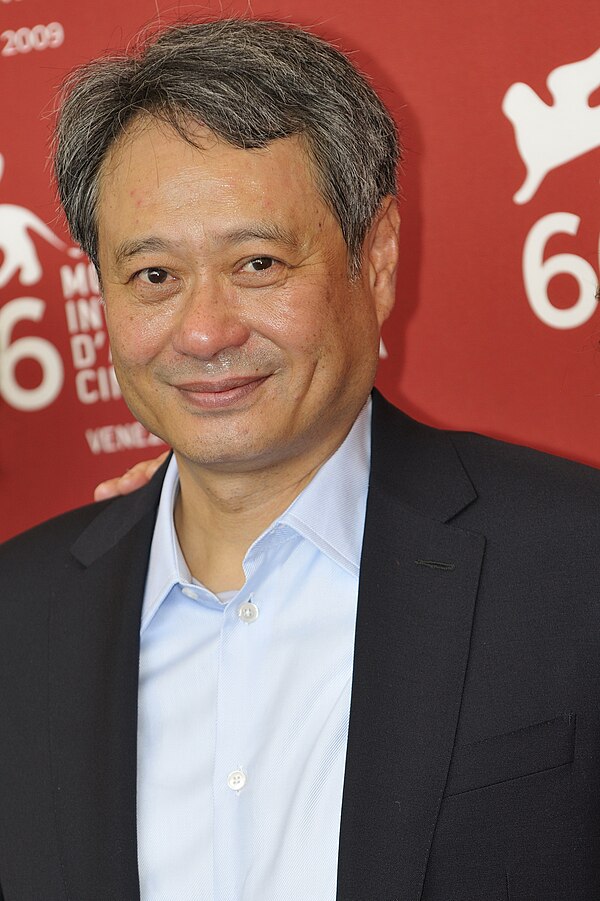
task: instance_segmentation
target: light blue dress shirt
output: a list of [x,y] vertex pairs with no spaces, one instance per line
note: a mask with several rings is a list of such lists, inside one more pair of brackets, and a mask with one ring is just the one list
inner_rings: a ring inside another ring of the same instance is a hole
[[173,510],[178,488],[177,463],[172,459],[164,482],[152,545],[141,623],[138,747],[138,854],[142,901],[335,901],[338,847],[351,689],[359,568],[367,497],[370,454],[370,401],[363,409],[346,440],[289,507],[251,546],[244,559],[245,584],[241,590],[218,597],[193,580],[181,552],[173,523]]

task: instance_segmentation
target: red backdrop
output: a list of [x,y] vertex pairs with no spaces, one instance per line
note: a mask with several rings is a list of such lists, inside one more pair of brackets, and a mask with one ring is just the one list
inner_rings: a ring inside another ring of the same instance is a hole
[[[379,384],[387,395],[414,416],[436,425],[472,429],[600,466],[600,319],[595,298],[598,280],[600,125],[600,5],[594,0],[456,0],[452,4],[402,0],[283,0],[278,4],[253,0],[252,15],[304,23],[353,53],[353,59],[368,74],[401,125],[406,148],[402,186],[403,246],[397,309],[384,334],[386,356],[381,360]],[[54,91],[67,69],[109,49],[122,47],[140,27],[156,19],[222,14],[224,5],[141,0],[76,3],[71,0],[0,0],[0,539],[90,498],[94,483],[155,452],[156,440],[131,419],[113,380],[97,288],[86,261],[74,251],[56,207],[47,160]],[[248,13],[247,2],[229,2],[224,14]]]

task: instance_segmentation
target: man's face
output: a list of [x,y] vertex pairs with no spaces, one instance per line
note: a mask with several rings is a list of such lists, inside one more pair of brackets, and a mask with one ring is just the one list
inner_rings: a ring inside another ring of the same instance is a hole
[[347,250],[339,225],[317,191],[301,139],[287,137],[258,150],[236,149],[199,126],[193,134],[200,148],[190,145],[168,127],[147,118],[136,123],[106,161],[101,175],[98,220],[100,268],[114,363],[125,398],[137,418],[176,449],[179,456],[203,467],[232,471],[266,470],[300,458],[317,465],[342,441],[372,387],[377,360],[379,329],[392,303],[368,264],[356,281],[348,278]]

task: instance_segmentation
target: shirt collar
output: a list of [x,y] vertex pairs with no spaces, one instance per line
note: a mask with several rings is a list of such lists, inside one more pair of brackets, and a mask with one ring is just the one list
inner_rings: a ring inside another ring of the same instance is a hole
[[141,632],[143,632],[174,584],[191,584],[192,577],[181,551],[173,520],[174,505],[179,489],[179,479],[176,459],[173,454],[169,463],[163,483],[151,546],[141,618]]
[[281,522],[290,526],[313,543],[322,551],[354,575],[358,575],[362,546],[369,478],[371,434],[371,401],[370,398],[361,411],[347,437],[338,449],[322,466],[311,481],[280,518]]
[[[369,398],[344,441],[331,457],[323,464],[314,477],[288,508],[255,543],[253,547],[277,526],[287,526],[306,539],[352,574],[358,576],[363,536],[370,466],[371,426],[371,399]],[[174,455],[169,463],[162,487],[150,554],[141,619],[141,633],[145,630],[174,584],[193,585],[193,580],[179,545],[173,519],[174,506],[179,488],[177,463]]]

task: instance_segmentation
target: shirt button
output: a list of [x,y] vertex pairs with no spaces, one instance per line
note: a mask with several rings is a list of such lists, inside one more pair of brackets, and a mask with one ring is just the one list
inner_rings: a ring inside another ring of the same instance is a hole
[[188,587],[184,587],[180,590],[182,590],[182,594],[189,598],[196,600],[198,599],[198,592],[193,589],[194,588]]
[[241,791],[244,787],[246,783],[246,775],[240,770],[235,770],[228,775],[227,780],[228,787],[232,790],[237,792]]
[[255,604],[249,601],[240,605],[238,609],[238,617],[244,622],[248,624],[257,621],[259,614],[259,609]]

